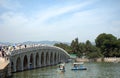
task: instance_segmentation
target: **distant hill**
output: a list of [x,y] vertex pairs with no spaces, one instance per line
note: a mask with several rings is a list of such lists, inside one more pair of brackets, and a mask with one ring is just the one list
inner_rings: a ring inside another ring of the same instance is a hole
[[13,45],[13,43],[7,42],[0,42],[0,45]]
[[[0,42],[0,45],[8,45],[21,44],[41,44],[54,45],[56,43],[64,43],[70,45],[70,43],[66,42],[55,41],[51,41],[45,40],[47,41],[28,41],[20,43],[16,43],[4,42]],[[95,46],[95,42],[91,42],[93,46],[94,44]]]
[[62,43],[71,44],[67,42],[65,42],[53,41],[28,41],[26,42],[21,43],[24,44],[41,44],[54,45],[56,43]]
[[47,41],[28,41],[20,43],[14,43],[4,42],[0,42],[0,45],[8,45],[21,44],[29,44],[27,45],[32,44],[41,44],[54,45],[56,43],[64,43],[69,45],[71,43],[65,42],[53,41],[49,41],[45,40]]
[[27,41],[20,44],[41,44],[54,45],[56,43],[61,43],[57,41]]
[[[55,41],[51,41],[45,40],[47,41],[28,41],[20,43],[16,43],[4,42],[0,42],[0,45],[8,45],[21,44],[41,44],[54,45],[56,43],[64,43],[70,45],[72,43],[66,42]],[[93,46],[94,45],[97,44],[95,42],[91,42]]]

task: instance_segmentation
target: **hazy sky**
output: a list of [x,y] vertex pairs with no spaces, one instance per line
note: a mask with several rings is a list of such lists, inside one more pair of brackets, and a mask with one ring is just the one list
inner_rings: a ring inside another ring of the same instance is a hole
[[80,42],[84,42],[89,39],[92,43],[100,33],[108,33],[112,34],[118,38],[120,38],[120,0],[0,0],[0,42],[15,42],[34,41],[38,41],[47,40],[54,41],[71,42],[74,38],[78,37]]

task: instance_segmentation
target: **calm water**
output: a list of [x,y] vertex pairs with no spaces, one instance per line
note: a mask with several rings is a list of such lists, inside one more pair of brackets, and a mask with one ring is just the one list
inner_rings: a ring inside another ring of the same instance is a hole
[[120,63],[85,63],[85,65],[87,68],[87,70],[75,71],[70,70],[71,66],[72,68],[72,63],[66,63],[66,72],[62,73],[58,73],[56,70],[57,70],[58,66],[54,66],[41,68],[27,71],[22,72],[14,73],[12,78],[120,78]]

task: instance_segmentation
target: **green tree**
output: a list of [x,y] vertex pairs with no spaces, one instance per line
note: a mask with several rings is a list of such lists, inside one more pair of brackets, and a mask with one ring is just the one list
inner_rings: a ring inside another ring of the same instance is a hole
[[77,53],[79,50],[79,42],[78,38],[75,38],[75,40],[72,40],[71,45],[72,52],[75,54],[77,54]]
[[83,43],[79,43],[79,48],[77,54],[78,57],[80,57],[84,56],[86,49],[85,48],[85,44]]
[[86,43],[79,43],[79,49],[77,53],[77,56],[80,57],[84,57],[92,59],[100,57],[102,57],[102,55],[99,49],[100,48],[97,48],[94,44],[93,46],[89,40],[87,40]]
[[96,41],[96,45],[99,49],[100,48],[101,51],[104,56],[107,57],[113,56],[114,53],[112,53],[116,47],[115,48],[116,44],[117,38],[111,34],[101,33],[103,34],[101,34],[96,38],[95,43]]
[[100,51],[100,49],[93,45],[92,44],[91,49],[87,54],[87,56],[86,54],[87,58],[91,59],[98,58],[103,56]]
[[64,43],[57,43],[53,45],[59,47],[63,49],[69,53],[71,53],[71,49],[69,45]]

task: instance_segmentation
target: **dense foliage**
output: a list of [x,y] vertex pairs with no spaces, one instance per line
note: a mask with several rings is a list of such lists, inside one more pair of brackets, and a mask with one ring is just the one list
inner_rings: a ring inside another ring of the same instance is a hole
[[120,39],[118,39],[114,36],[111,34],[101,33],[103,34],[101,34],[96,38],[95,43],[96,41],[96,45],[99,49],[100,48],[102,54],[106,57],[120,57]]
[[71,53],[71,49],[70,46],[64,43],[57,43],[53,45],[61,48],[70,53]]
[[88,40],[84,43],[79,42],[79,40],[80,39],[76,38],[73,40],[72,41],[70,45],[62,43],[57,43],[54,45],[62,48],[67,51],[67,52],[71,54],[75,54],[79,57],[93,58],[104,57],[102,56],[107,57],[120,57],[120,39],[118,39],[114,36],[111,34],[101,33],[103,34],[98,35],[98,36],[95,40],[96,45],[94,45]]

